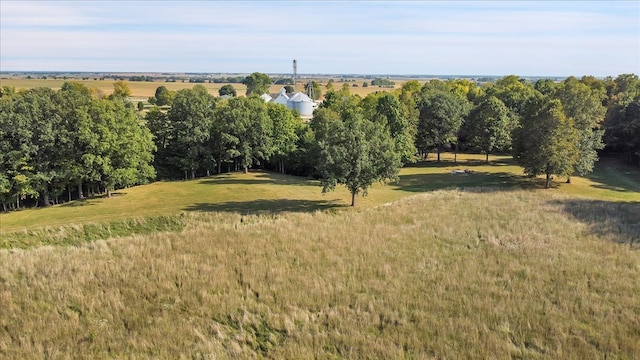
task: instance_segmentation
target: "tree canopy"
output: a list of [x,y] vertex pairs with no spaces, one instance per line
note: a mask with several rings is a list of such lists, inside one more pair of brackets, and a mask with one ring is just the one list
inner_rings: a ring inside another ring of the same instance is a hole
[[352,197],[351,206],[355,206],[356,195],[360,194],[367,195],[369,187],[375,182],[383,182],[397,179],[397,175],[401,165],[400,156],[396,151],[394,142],[385,123],[375,122],[363,118],[361,109],[357,106],[341,108],[343,104],[354,103],[346,99],[343,103],[334,102],[336,109],[324,108],[312,121],[312,126],[315,130],[318,150],[318,155],[316,168],[320,174],[324,192],[333,190],[337,184],[344,184],[350,192]]
[[525,105],[520,125],[514,132],[514,158],[524,169],[525,173],[531,176],[542,175],[546,176],[545,188],[550,188],[551,175],[567,175],[573,173],[578,156],[578,135],[572,118],[567,117],[559,100],[540,95],[529,100]]
[[255,72],[245,78],[242,83],[247,86],[246,96],[254,95],[260,95],[266,92],[269,88],[272,82],[270,78],[267,74]]

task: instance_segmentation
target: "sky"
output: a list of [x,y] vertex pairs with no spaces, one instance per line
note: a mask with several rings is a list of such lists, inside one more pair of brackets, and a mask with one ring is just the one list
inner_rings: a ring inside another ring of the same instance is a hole
[[486,75],[553,76],[615,76],[625,73],[640,73],[640,1],[305,1],[301,0],[261,1],[42,1],[0,0],[0,71],[175,72],[212,73],[292,73],[292,59],[297,59],[299,74]]

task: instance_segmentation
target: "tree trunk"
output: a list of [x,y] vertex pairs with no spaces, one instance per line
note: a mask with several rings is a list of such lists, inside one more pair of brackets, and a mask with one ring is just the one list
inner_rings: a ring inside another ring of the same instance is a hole
[[69,185],[67,186],[68,196],[68,200],[69,202],[72,201],[71,188],[71,186]]
[[7,212],[7,208],[6,203],[3,202],[2,204],[3,208],[3,211],[6,212]]
[[244,173],[247,174],[248,174],[248,166],[245,165],[244,168]]
[[437,152],[437,162],[439,163],[441,159],[440,158],[440,148],[438,145]]
[[184,170],[184,179],[187,180],[188,180],[188,177],[187,170]]
[[192,180],[195,179],[195,171],[193,167],[191,167],[191,178]]
[[47,189],[46,188],[43,192],[43,206],[46,207],[50,206],[51,205],[50,203],[49,194]]
[[489,163],[489,153],[486,153],[486,157],[485,162],[488,163]]
[[351,191],[352,198],[351,205],[352,207],[355,206],[356,191],[355,193],[355,191]]
[[458,145],[456,142],[454,149],[454,163],[457,164],[457,155],[458,149]]
[[112,196],[112,194],[110,188],[106,188],[106,190],[107,198],[111,198]]
[[566,182],[567,184],[571,184],[571,176],[569,175],[568,174]]
[[78,199],[83,199],[84,197],[82,185],[81,181],[78,185]]
[[551,176],[551,174],[547,173],[546,174],[546,178],[545,189],[546,189],[550,188]]
[[221,158],[219,158],[217,164],[217,173],[220,174],[221,172],[221,164],[222,166],[221,162],[222,164]]

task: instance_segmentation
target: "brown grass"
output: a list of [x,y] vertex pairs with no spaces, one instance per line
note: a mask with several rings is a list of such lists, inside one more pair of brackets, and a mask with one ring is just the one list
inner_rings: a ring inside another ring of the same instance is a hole
[[640,281],[640,251],[628,242],[639,237],[640,204],[575,199],[551,192],[482,190],[472,191],[447,190],[408,197],[389,204],[353,212],[329,213],[283,213],[267,215],[241,215],[235,212],[189,213],[185,231],[119,238],[72,247],[45,247],[29,250],[0,250],[0,358],[142,358],[570,358],[640,358]]

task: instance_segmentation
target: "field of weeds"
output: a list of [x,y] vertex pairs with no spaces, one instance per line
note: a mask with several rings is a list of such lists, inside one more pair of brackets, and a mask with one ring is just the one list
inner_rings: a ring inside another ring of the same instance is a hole
[[[0,254],[0,358],[348,358],[483,358],[572,359],[609,358],[632,359],[640,357],[640,204],[635,172],[607,163],[590,178],[575,178],[570,186],[558,182],[553,190],[540,190],[536,181],[517,176],[506,159],[487,166],[470,158],[464,164],[427,164],[404,169],[399,183],[375,187],[353,210],[346,205],[349,194],[338,191],[323,198],[315,182],[267,173],[235,174],[188,182],[160,183],[129,189],[113,199],[91,199],[61,212],[60,225],[42,227],[57,207],[3,214],[0,221],[11,220],[15,230],[3,233]],[[184,199],[173,206],[160,202],[152,194]],[[112,215],[129,209],[143,218]],[[93,217],[89,222],[76,221],[77,211]],[[451,175],[451,169],[474,169],[467,175]]]

